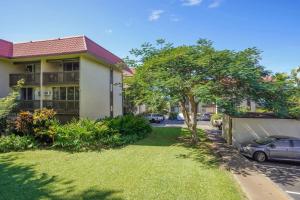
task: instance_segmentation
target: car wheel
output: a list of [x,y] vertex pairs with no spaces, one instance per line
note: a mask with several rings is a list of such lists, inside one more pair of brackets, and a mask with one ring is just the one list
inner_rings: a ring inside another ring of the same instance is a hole
[[254,155],[254,159],[258,162],[263,162],[267,160],[267,157],[265,153],[263,152],[256,152]]

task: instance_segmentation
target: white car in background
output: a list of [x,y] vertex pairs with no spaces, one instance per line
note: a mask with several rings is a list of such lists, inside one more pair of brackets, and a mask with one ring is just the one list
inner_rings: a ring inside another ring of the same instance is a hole
[[160,122],[164,121],[165,117],[163,115],[159,114],[155,114],[151,113],[152,114],[149,114],[145,116],[147,120],[148,118],[149,122],[154,123],[162,123]]
[[177,120],[182,121],[184,120],[184,116],[183,113],[178,113],[177,118]]

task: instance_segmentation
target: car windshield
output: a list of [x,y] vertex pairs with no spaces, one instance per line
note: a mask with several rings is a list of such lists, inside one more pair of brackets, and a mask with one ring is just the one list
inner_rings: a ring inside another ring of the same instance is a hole
[[263,137],[265,138],[261,138],[254,140],[257,144],[263,145],[268,144],[274,141],[276,139],[268,137]]

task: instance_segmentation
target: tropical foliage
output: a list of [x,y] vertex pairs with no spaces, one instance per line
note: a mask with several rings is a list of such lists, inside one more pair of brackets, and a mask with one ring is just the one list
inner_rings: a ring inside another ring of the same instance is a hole
[[[197,141],[196,127],[197,121],[197,105],[201,102],[218,102],[219,106],[225,113],[232,114],[235,112],[235,107],[243,100],[247,98],[256,98],[258,93],[262,93],[262,77],[270,74],[259,64],[260,56],[260,51],[255,48],[249,48],[241,51],[221,50],[214,49],[212,42],[201,38],[195,45],[173,47],[167,43],[163,42],[156,46],[148,43],[144,44],[139,50],[135,49],[130,52],[137,58],[137,66],[136,73],[128,90],[129,94],[135,96],[135,103],[143,102],[147,105],[157,101],[159,105],[167,101],[172,103],[178,102],[185,119],[185,122],[192,134],[193,141]],[[185,106],[189,104],[192,107],[190,112]]]
[[0,140],[0,152],[24,150],[31,148],[44,147],[56,148],[73,151],[98,150],[105,148],[120,146],[127,144],[132,143],[145,137],[152,131],[151,127],[148,121],[141,117],[130,115],[121,116],[114,118],[108,118],[97,121],[85,119],[78,120],[74,120],[69,123],[63,125],[54,119],[55,113],[53,110],[44,109],[40,110],[37,110],[33,113],[23,111],[19,113],[15,122],[15,132],[7,133],[8,136],[3,136]]
[[6,127],[7,127],[7,123],[6,121],[8,116],[13,110],[17,105],[17,99],[19,95],[19,91],[20,89],[24,84],[24,80],[20,80],[17,85],[18,86],[14,87],[7,97],[3,98],[0,99],[0,133],[4,131],[5,131]]

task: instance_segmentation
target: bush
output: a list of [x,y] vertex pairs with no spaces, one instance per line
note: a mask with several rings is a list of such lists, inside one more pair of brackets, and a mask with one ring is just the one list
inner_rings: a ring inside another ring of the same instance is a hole
[[34,136],[40,140],[40,141],[48,143],[53,143],[55,133],[54,126],[58,124],[54,117],[55,117],[56,113],[53,109],[49,109],[43,108],[44,109],[35,110],[33,117]]
[[28,135],[33,134],[33,114],[27,111],[21,111],[17,116],[15,123],[15,130],[21,135]]
[[37,147],[33,137],[31,136],[17,136],[13,134],[11,135],[0,137],[0,152],[1,152],[20,151],[30,149]]
[[131,115],[124,115],[126,116],[121,116],[114,118],[108,118],[103,120],[103,123],[107,125],[110,129],[118,130],[122,136],[129,136],[129,135],[133,136],[134,135],[138,137],[136,138],[144,138],[147,134],[151,132],[151,127],[149,123],[149,121],[142,117]]
[[[142,117],[130,115],[113,118],[109,118],[99,121],[85,119],[79,120],[74,120],[67,124],[63,125],[59,124],[54,118],[55,113],[50,110],[43,109],[37,111],[33,114],[26,112],[19,113],[17,122],[16,123],[21,136],[11,135],[2,139],[2,152],[6,152],[12,150],[23,150],[29,148],[34,141],[46,143],[48,145],[54,147],[72,151],[77,151],[98,149],[119,146],[131,143],[143,138],[152,131],[151,127],[148,121]],[[50,142],[44,139],[46,138],[51,139]]]
[[55,111],[51,109],[42,109],[38,110],[35,110],[33,114],[28,111],[21,111],[17,116],[15,123],[14,122],[16,133],[19,135],[29,135],[33,136],[41,142],[49,143],[53,143],[55,132],[53,128],[53,126],[58,123],[57,122],[54,117],[55,117]]
[[151,132],[151,127],[148,121],[141,117],[138,117],[131,115],[113,118],[107,118],[103,120],[99,121],[95,121],[86,119],[77,121],[73,121],[67,124],[62,126],[58,125],[54,127],[55,134],[55,138],[54,147],[62,148],[75,151],[91,149],[98,149],[108,147],[113,147],[120,146],[126,144],[132,143],[140,139],[144,138],[147,134]]
[[23,79],[18,81],[17,86],[13,87],[13,89],[9,94],[7,97],[1,98],[0,99],[0,134],[6,130],[7,126],[7,119],[8,117],[17,106],[18,105],[17,100],[19,93],[20,88],[24,85],[24,81]]

